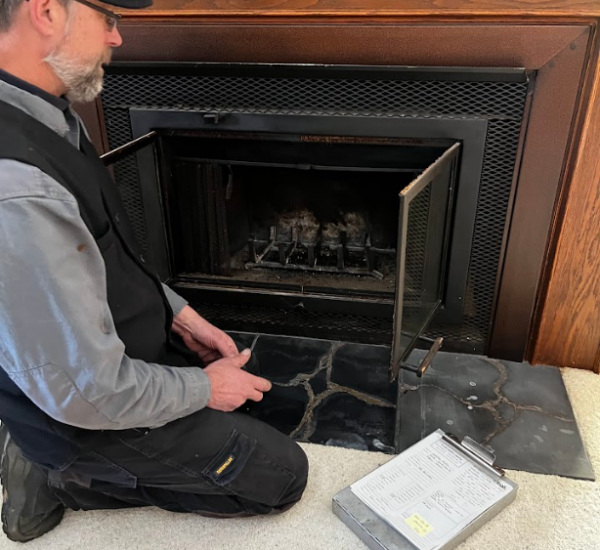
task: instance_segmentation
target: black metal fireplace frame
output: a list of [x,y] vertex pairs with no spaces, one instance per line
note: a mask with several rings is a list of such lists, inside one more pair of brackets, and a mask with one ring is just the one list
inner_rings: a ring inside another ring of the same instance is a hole
[[[450,269],[448,273],[444,304],[437,317],[443,322],[459,322],[462,316],[463,301],[466,292],[470,253],[473,234],[487,127],[487,121],[479,119],[445,119],[419,118],[399,119],[356,117],[289,115],[263,115],[170,110],[147,108],[131,108],[130,115],[133,138],[137,139],[153,131],[163,132],[186,131],[245,132],[252,133],[389,138],[416,140],[445,140],[462,143],[462,154],[455,202],[456,206],[449,259]],[[150,256],[162,279],[169,282],[176,274],[172,272],[165,229],[164,210],[160,189],[161,169],[155,148],[148,147],[137,152],[137,156],[148,235]]]
[[371,79],[375,77],[379,80],[479,81],[518,82],[527,82],[531,75],[526,69],[519,67],[468,67],[422,66],[330,64],[259,63],[188,62],[184,61],[168,62],[158,61],[118,61],[110,64],[110,74],[167,75],[175,74],[184,76],[207,75],[213,76],[270,77],[298,79],[331,77],[342,80],[351,79]]
[[[487,123],[485,152],[468,275],[468,285],[462,317],[453,319],[450,310],[443,310],[426,334],[431,337],[443,335],[446,339],[445,349],[485,353],[495,332],[494,317],[504,272],[504,241],[512,216],[512,199],[516,190],[525,130],[528,125],[530,100],[535,84],[535,70],[516,67],[442,67],[425,63],[420,66],[380,65],[375,62],[361,65],[311,63],[292,60],[281,63],[241,62],[228,59],[215,62],[200,61],[184,54],[173,61],[155,61],[143,60],[118,62],[108,66],[99,114],[105,125],[109,146],[115,149],[132,140],[130,113],[132,108],[204,111],[214,120],[231,113],[351,116],[391,119],[421,117],[442,120],[481,120]],[[144,251],[149,252],[149,238],[139,173],[135,157],[131,155],[114,166],[116,180]]]

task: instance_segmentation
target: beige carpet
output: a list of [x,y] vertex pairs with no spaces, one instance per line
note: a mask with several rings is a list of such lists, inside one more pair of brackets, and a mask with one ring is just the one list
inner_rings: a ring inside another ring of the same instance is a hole
[[[331,512],[331,499],[334,494],[390,458],[386,455],[313,445],[304,445],[312,467],[309,484],[302,502],[283,516],[263,519],[213,520],[193,516],[172,514],[155,509],[106,512],[68,512],[61,525],[49,534],[24,546],[9,541],[0,534],[0,550],[17,548],[53,550],[155,550],[159,549],[180,550],[204,549],[217,550],[285,550],[292,549],[363,550],[367,547]],[[459,550],[600,550],[600,484],[510,471],[508,475],[521,486],[516,501],[462,545]],[[600,476],[600,376],[588,372],[568,369],[564,371],[564,377],[587,449],[594,466],[596,475]]]

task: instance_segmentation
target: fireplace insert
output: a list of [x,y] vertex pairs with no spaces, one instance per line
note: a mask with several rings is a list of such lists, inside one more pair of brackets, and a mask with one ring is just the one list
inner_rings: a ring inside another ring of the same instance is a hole
[[152,140],[158,164],[158,178],[172,285],[205,315],[213,308],[231,313],[216,320],[221,328],[381,344],[393,343],[394,357],[389,377],[396,378],[399,366],[442,304],[461,144],[446,140],[417,140],[263,133],[170,130],[150,133],[138,143]]
[[[493,301],[493,286],[474,277],[473,259],[482,224],[501,237],[511,185],[529,77],[520,69],[411,69],[392,67],[273,66],[194,64],[120,63],[110,69],[103,98],[109,139],[123,119],[113,114],[127,112],[127,142],[105,156],[105,163],[114,165],[116,179],[145,249],[164,281],[170,284],[207,318],[224,329],[393,345],[390,378],[395,378],[404,359],[432,324],[465,328],[465,318],[479,318],[480,331],[466,342],[484,343],[490,309],[480,305],[479,295],[487,288],[486,303]],[[511,177],[495,193],[504,193],[494,220],[485,217],[490,207],[489,170],[497,160],[489,142],[499,124],[512,129],[506,136]],[[433,88],[464,95],[467,87],[487,97],[463,99],[486,104],[489,116],[459,108],[456,98],[441,98],[439,106],[430,102]],[[417,89],[425,81],[424,93],[415,105],[399,101],[398,84]],[[251,80],[255,96],[223,87],[236,79]],[[493,92],[511,89],[510,105],[501,105]],[[370,111],[364,108],[369,99],[357,99],[359,89],[376,97]],[[224,92],[219,104],[214,104],[215,90]],[[456,115],[442,113],[453,102]],[[127,173],[135,170],[135,189]],[[433,330],[433,336],[445,335],[443,330]],[[386,97],[374,84],[387,88]]]

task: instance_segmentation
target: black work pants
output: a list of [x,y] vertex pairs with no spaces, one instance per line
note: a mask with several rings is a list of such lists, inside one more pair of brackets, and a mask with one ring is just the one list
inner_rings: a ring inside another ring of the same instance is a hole
[[237,517],[278,513],[286,510],[300,499],[307,483],[308,463],[305,454],[294,441],[262,422],[238,412],[224,413],[207,408],[157,429],[102,432],[104,441],[91,452],[82,457],[63,473],[50,476],[50,485],[59,499],[68,507],[77,510],[105,509],[144,506],[156,506],[173,512],[191,512],[213,517]]
[[[304,452],[293,440],[266,424],[240,412],[224,413],[207,408],[157,429],[134,429],[122,431],[105,431],[99,434],[97,443],[89,453],[81,457],[63,473],[49,473],[49,483],[59,499],[68,507],[75,510],[109,509],[144,506],[156,506],[173,512],[191,512],[213,517],[237,517],[281,513],[299,501],[305,488],[308,474],[308,463]],[[196,363],[198,358],[180,343],[167,359],[167,364],[184,366]],[[244,369],[259,376],[260,370],[256,357],[252,356]],[[237,342],[240,351],[244,347]]]

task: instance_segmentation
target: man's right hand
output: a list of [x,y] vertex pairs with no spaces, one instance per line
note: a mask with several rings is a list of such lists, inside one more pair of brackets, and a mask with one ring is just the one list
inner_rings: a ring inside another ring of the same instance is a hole
[[226,412],[233,411],[242,405],[246,400],[261,401],[263,397],[263,393],[270,390],[273,385],[267,380],[248,373],[242,369],[251,356],[250,350],[246,349],[239,354],[231,357],[226,357],[212,363],[204,369],[210,380],[212,388],[211,397],[207,406],[213,409]]

